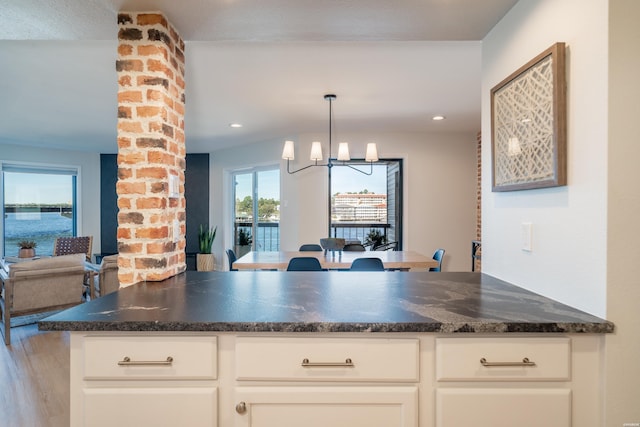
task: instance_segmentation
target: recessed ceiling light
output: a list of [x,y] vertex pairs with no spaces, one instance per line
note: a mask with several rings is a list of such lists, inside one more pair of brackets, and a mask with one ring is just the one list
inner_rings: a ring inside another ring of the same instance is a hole
[[442,115],[436,115],[432,117],[432,120],[436,121],[440,121],[445,119],[446,117]]
[[231,123],[229,126],[233,128],[241,128],[243,125],[239,123]]

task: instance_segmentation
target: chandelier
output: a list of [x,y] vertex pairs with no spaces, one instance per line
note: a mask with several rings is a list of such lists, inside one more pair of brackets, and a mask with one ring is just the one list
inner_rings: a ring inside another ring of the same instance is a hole
[[334,166],[346,166],[363,174],[370,175],[373,173],[373,163],[378,161],[377,147],[375,143],[368,143],[366,149],[365,160],[370,166],[369,172],[361,170],[346,162],[350,161],[348,142],[340,142],[338,146],[338,154],[337,159],[332,158],[332,102],[336,100],[336,94],[325,94],[324,99],[329,101],[329,154],[327,163],[318,163],[323,160],[322,153],[322,146],[321,142],[317,141],[312,142],[310,158],[314,163],[296,170],[290,170],[290,161],[294,160],[294,141],[285,141],[282,158],[287,160],[287,173],[294,174],[303,170],[316,166],[324,166],[331,168]]

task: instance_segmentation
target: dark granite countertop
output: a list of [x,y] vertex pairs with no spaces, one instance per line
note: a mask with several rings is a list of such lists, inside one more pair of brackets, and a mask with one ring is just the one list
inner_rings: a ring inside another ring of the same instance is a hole
[[164,281],[140,283],[46,318],[39,322],[40,330],[101,331],[228,331],[251,332],[424,332],[447,333],[459,332],[482,333],[537,332],[562,333],[606,333],[614,331],[612,323],[482,273],[390,272],[383,273],[343,272],[216,272],[206,273],[189,271]]

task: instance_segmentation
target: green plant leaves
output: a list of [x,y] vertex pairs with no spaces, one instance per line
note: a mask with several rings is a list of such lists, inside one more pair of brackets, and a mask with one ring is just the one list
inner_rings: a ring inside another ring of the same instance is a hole
[[200,224],[198,234],[199,245],[200,253],[206,254],[210,254],[212,249],[212,245],[215,239],[216,233],[217,231],[217,227],[209,229],[208,224]]

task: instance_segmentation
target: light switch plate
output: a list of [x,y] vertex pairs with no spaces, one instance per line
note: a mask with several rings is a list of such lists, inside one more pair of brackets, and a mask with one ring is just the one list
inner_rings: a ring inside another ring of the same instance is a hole
[[180,224],[178,220],[173,220],[172,227],[173,225],[173,242],[176,243],[179,241],[180,235]]
[[169,175],[169,197],[171,198],[175,198],[179,197],[179,184],[178,177],[175,175]]
[[532,251],[532,223],[521,223],[522,246],[522,251]]

